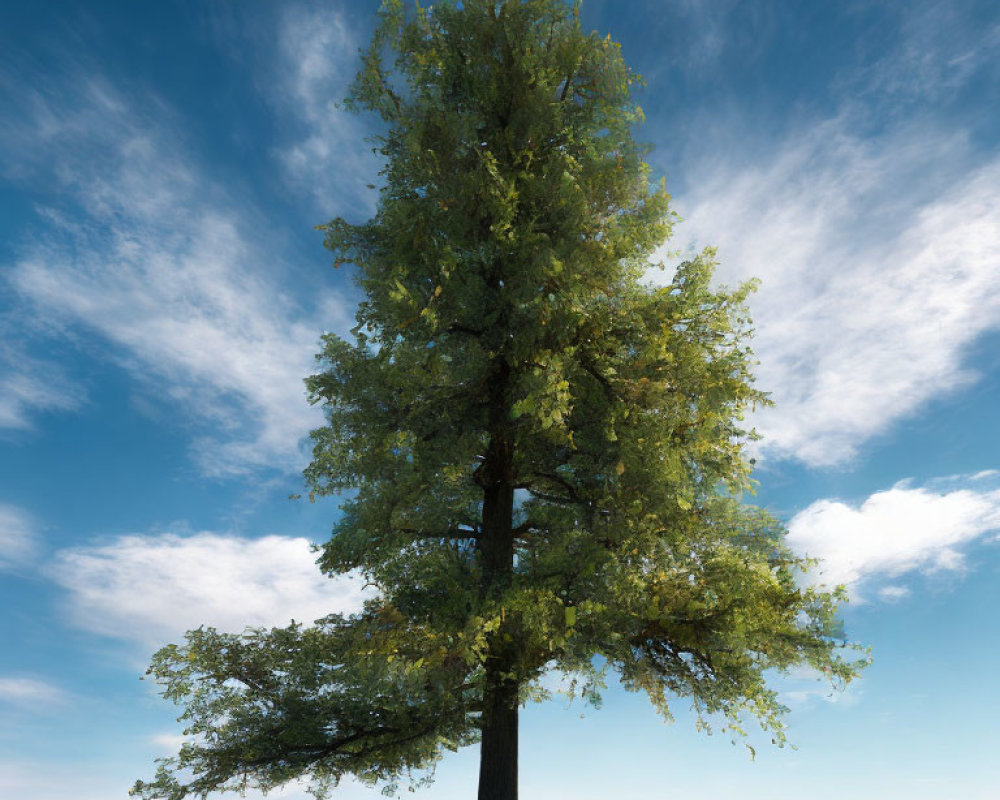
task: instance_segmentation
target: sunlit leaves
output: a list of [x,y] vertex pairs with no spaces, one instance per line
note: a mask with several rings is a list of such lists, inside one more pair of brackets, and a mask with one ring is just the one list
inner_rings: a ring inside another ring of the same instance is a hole
[[[350,265],[365,295],[351,339],[325,335],[317,373],[306,382],[310,400],[324,408],[328,423],[313,433],[314,458],[305,475],[314,495],[342,493],[342,513],[318,560],[331,575],[358,569],[377,594],[360,616],[235,636],[202,629],[157,654],[151,673],[183,708],[191,740],[139,794],[176,800],[220,788],[268,787],[309,775],[320,791],[348,775],[391,782],[479,735],[487,663],[498,664],[526,701],[547,696],[537,682],[548,669],[567,674],[572,692],[598,703],[605,669],[616,671],[627,688],[644,692],[666,718],[671,697],[689,698],[706,727],[720,714],[734,733],[754,716],[782,742],[782,708],[765,678],[804,663],[843,684],[860,665],[843,654],[835,611],[839,597],[798,586],[803,564],[783,544],[784,530],[773,518],[743,501],[752,488],[743,417],[768,398],[753,383],[746,300],[753,287],[720,288],[713,283],[714,253],[709,250],[677,266],[669,285],[655,289],[641,283],[651,255],[669,236],[674,218],[664,186],[650,183],[644,148],[631,135],[642,114],[629,95],[637,80],[612,40],[583,32],[573,7],[560,0],[447,0],[413,11],[387,1],[348,105],[381,115],[386,129],[373,143],[386,162],[376,217],[364,224],[337,219],[322,227],[337,265]],[[487,488],[502,483],[517,502],[500,535],[513,553],[508,574],[487,586],[484,507]],[[502,475],[485,474],[502,444]]]

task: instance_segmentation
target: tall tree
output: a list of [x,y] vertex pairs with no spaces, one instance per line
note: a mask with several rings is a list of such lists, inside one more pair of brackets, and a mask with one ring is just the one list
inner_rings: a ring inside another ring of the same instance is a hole
[[389,782],[432,765],[443,749],[481,742],[480,800],[513,800],[517,795],[518,708],[526,699],[544,696],[538,678],[551,669],[568,675],[582,695],[593,700],[608,669],[630,690],[643,691],[666,718],[670,696],[690,698],[700,717],[740,732],[744,716],[757,717],[782,743],[782,708],[765,676],[805,663],[844,683],[859,665],[838,653],[834,595],[802,586],[796,575],[805,565],[785,548],[781,524],[741,499],[751,486],[743,413],[767,399],[752,384],[745,287],[713,289],[711,251],[681,264],[663,289],[643,283],[651,255],[668,238],[673,218],[663,186],[650,186],[644,148],[631,137],[642,113],[629,95],[637,80],[612,40],[581,31],[577,7],[560,0],[446,0],[411,13],[388,0],[348,102],[354,109],[378,112],[385,125],[377,144],[386,164],[376,217],[360,226],[338,219],[323,227],[338,262],[355,264],[365,295],[350,342],[326,335],[321,372],[307,381],[312,400],[326,407],[330,424],[314,432],[314,459],[305,476],[318,495],[353,490],[319,563],[331,576],[358,569],[378,591],[359,615],[332,615],[310,626],[227,634],[202,628],[157,653],[150,672],[184,709],[190,739],[136,795],[175,800],[224,788],[268,787],[306,776],[323,792],[345,775]]

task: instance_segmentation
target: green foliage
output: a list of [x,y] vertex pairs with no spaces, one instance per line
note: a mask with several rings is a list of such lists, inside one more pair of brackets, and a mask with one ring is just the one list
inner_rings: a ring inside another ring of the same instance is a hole
[[164,686],[164,697],[184,704],[188,738],[175,762],[196,777],[182,784],[169,762],[162,764],[153,782],[136,786],[139,795],[179,799],[218,790],[244,790],[251,784],[267,790],[309,772],[320,790],[333,786],[348,772],[371,784],[433,761],[442,745],[453,749],[471,741],[466,733],[474,685],[468,679],[474,656],[471,649],[464,660],[455,657],[462,647],[433,647],[440,638],[435,632],[401,624],[399,616],[384,611],[345,618],[334,615],[308,628],[299,626],[233,635],[202,628],[188,633],[185,647],[167,646],[157,653],[149,672]]
[[652,252],[668,238],[673,218],[663,186],[650,186],[644,153],[630,133],[643,116],[629,96],[636,80],[613,41],[581,31],[575,8],[559,0],[441,2],[410,14],[395,0],[383,3],[380,23],[348,102],[353,109],[381,114],[387,129],[376,145],[387,161],[377,215],[364,225],[337,219],[322,228],[338,263],[353,263],[365,295],[351,341],[325,336],[320,373],[307,380],[312,401],[324,405],[330,423],[314,433],[314,459],[305,474],[315,494],[354,490],[319,561],[330,575],[359,569],[379,592],[360,615],[234,636],[201,629],[158,653],[150,672],[184,709],[190,740],[137,795],[175,800],[221,788],[268,787],[309,775],[321,793],[346,774],[389,782],[480,736],[490,667],[518,687],[523,699],[543,697],[536,680],[550,668],[571,676],[582,696],[597,702],[605,670],[617,671],[626,688],[643,691],[666,718],[671,696],[689,697],[706,724],[717,714],[736,732],[753,716],[782,743],[782,708],[765,678],[805,663],[844,684],[861,664],[839,656],[835,605],[842,597],[799,586],[804,563],[787,550],[779,522],[741,500],[752,488],[743,414],[767,398],[753,386],[746,299],[752,287],[712,288],[712,251],[679,265],[668,287],[651,288],[642,282]]

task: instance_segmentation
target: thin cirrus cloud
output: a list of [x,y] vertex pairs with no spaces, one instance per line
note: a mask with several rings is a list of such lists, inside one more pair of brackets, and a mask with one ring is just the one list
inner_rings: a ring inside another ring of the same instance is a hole
[[19,335],[21,331],[4,331],[5,326],[0,325],[0,335],[7,339],[0,343],[0,429],[29,430],[35,426],[35,417],[44,412],[72,411],[80,407],[84,400],[85,392],[78,382],[68,378],[61,366],[48,360],[30,357],[12,344],[13,339]]
[[793,668],[788,674],[776,678],[776,687],[780,701],[796,712],[801,712],[820,703],[853,706],[859,702],[863,691],[860,682],[856,681],[842,687],[831,688],[827,677],[822,673],[807,667]]
[[862,445],[935,397],[969,385],[976,375],[965,361],[966,351],[980,336],[1000,326],[1000,159],[978,160],[961,134],[906,127],[868,140],[852,133],[853,118],[847,114],[792,135],[771,157],[750,165],[713,166],[680,203],[686,221],[682,229],[694,242],[718,244],[722,279],[731,282],[757,277],[762,285],[751,301],[756,330],[754,349],[759,359],[758,381],[777,405],[759,412],[754,421],[764,437],[763,454],[824,467],[850,462]]
[[[319,296],[308,309],[281,291],[274,277],[282,256],[254,233],[254,209],[240,205],[204,176],[180,148],[167,110],[151,100],[145,107],[102,79],[94,78],[63,87],[64,95],[27,91],[19,98],[21,123],[3,128],[4,143],[21,157],[15,179],[37,178],[65,201],[42,208],[49,222],[49,233],[23,249],[8,277],[26,309],[41,317],[97,335],[112,347],[107,351],[138,380],[150,385],[208,431],[195,441],[194,451],[204,472],[211,475],[240,474],[265,466],[292,469],[301,466],[300,440],[322,418],[305,403],[302,377],[310,373],[321,329],[348,327],[346,312],[335,295]],[[21,374],[7,402],[13,420],[23,420],[29,406],[71,407],[71,399],[36,396],[40,375]]]
[[67,695],[63,690],[56,686],[36,678],[0,676],[0,703],[10,706],[36,711],[61,704],[66,701]]
[[[985,24],[962,3],[947,4],[924,0],[898,7],[906,11],[899,19],[901,34],[897,45],[885,52],[865,69],[843,77],[844,89],[850,93],[882,98],[935,102],[962,89],[967,82],[983,70],[997,72],[996,49],[1000,42],[1000,24]],[[884,52],[885,41],[879,41]]]
[[10,504],[0,503],[0,571],[27,566],[34,561],[40,549],[36,523],[26,511]]
[[788,116],[780,135],[769,140],[759,133],[775,128],[775,119],[756,119],[752,108],[730,113],[707,109],[685,151],[685,190],[678,195],[677,207],[685,221],[678,227],[675,246],[718,245],[721,279],[732,284],[755,276],[762,284],[750,303],[755,323],[759,386],[772,394],[776,407],[760,411],[753,420],[765,438],[759,452],[771,458],[792,458],[813,467],[843,466],[857,457],[866,444],[941,395],[965,388],[978,377],[967,356],[973,343],[1000,327],[1000,161],[984,130],[983,104],[954,101],[968,85],[996,85],[999,27],[976,26],[970,16],[946,4],[917,2],[898,18],[898,28],[875,40],[862,37],[856,47],[872,57],[837,73],[830,86],[834,99],[830,111]]
[[273,535],[251,539],[209,531],[187,536],[172,534],[122,536],[106,544],[66,549],[58,552],[47,573],[66,593],[70,620],[81,629],[154,648],[180,638],[186,630],[205,625],[236,633],[247,627],[287,626],[291,620],[308,623],[332,613],[351,613],[359,610],[366,595],[360,579],[352,575],[330,578],[320,572],[307,539]]
[[358,46],[364,39],[337,10],[290,5],[280,21],[278,53],[281,79],[272,85],[270,94],[280,111],[295,121],[294,130],[276,149],[276,154],[292,186],[311,195],[319,212],[328,215],[360,210],[368,214],[374,210],[374,194],[367,186],[377,180],[378,163],[365,139],[373,132],[366,127],[366,120],[345,110],[339,103],[345,98],[359,65]]
[[857,505],[833,499],[818,500],[794,516],[789,522],[787,542],[800,555],[820,559],[813,573],[813,580],[828,585],[847,584],[855,594],[881,582],[876,594],[885,601],[897,601],[906,597],[910,591],[898,581],[912,572],[962,571],[966,564],[965,549],[977,541],[986,541],[1000,530],[1000,492],[995,473],[987,472],[965,478],[960,477],[923,487],[914,487],[905,482],[875,493]]

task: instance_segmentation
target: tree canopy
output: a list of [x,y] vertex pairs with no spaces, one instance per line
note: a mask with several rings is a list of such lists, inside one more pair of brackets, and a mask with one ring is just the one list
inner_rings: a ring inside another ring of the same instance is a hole
[[596,700],[608,671],[669,718],[673,697],[691,702],[702,719],[738,732],[754,717],[782,744],[784,709],[767,679],[804,664],[842,684],[861,664],[843,654],[835,611],[841,595],[810,587],[800,577],[806,564],[786,548],[782,524],[744,499],[752,489],[744,415],[767,398],[753,383],[746,298],[753,287],[716,288],[710,249],[676,267],[663,287],[645,281],[653,253],[668,240],[674,218],[664,185],[650,182],[645,148],[631,134],[643,115],[630,94],[637,81],[613,40],[582,31],[576,6],[560,0],[445,0],[415,11],[387,0],[347,105],[380,115],[384,131],[375,141],[385,164],[376,215],[360,225],[337,219],[322,227],[338,264],[353,264],[365,295],[350,339],[325,335],[319,373],[307,380],[311,400],[327,409],[328,424],[314,432],[314,458],[305,475],[314,494],[343,494],[342,512],[318,562],[330,576],[358,570],[377,590],[359,614],[330,616],[311,625],[228,634],[202,628],[157,653],[150,672],[182,708],[189,737],[176,757],[162,761],[156,778],[133,789],[141,798],[180,798],[308,778],[320,794],[346,775],[392,783],[431,767],[442,751],[481,741],[480,800],[516,798],[518,706],[546,696],[538,680],[550,670],[565,674],[584,698]]

